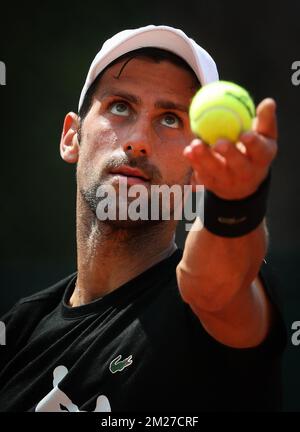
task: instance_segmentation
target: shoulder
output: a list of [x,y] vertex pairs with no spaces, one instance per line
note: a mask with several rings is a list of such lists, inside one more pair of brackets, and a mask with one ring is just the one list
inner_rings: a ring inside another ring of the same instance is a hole
[[18,352],[26,343],[35,328],[41,320],[58,306],[69,283],[74,278],[76,274],[72,274],[47,288],[32,295],[19,300],[9,312],[4,315],[1,319],[5,326],[6,332],[6,352],[9,357]]
[[77,272],[75,272],[62,279],[54,284],[53,284],[42,290],[38,291],[38,292],[26,297],[22,298],[18,303],[19,305],[27,303],[35,302],[46,301],[49,299],[59,296],[63,294],[66,288],[71,281],[76,276]]
[[1,319],[4,323],[8,323],[12,318],[16,318],[16,316],[31,313],[31,312],[36,315],[42,310],[50,310],[58,304],[62,297],[68,285],[76,275],[78,273],[72,273],[72,274],[51,285],[46,288],[35,293],[31,295],[20,299]]

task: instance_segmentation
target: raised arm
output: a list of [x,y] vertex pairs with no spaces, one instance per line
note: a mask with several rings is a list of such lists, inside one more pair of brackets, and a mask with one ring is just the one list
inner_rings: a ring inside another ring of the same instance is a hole
[[[183,257],[177,268],[177,277],[180,291],[183,298],[192,308],[209,334],[222,343],[239,348],[256,346],[263,341],[268,332],[272,318],[272,308],[258,275],[259,270],[267,250],[267,232],[264,221],[249,233],[233,238],[218,235],[200,226],[200,221],[196,219],[194,230],[190,231],[187,237]],[[184,154],[189,160],[194,170],[194,181],[198,184],[202,184],[210,191],[224,200],[241,200],[254,194],[267,176],[271,163],[277,152],[277,143],[276,107],[273,99],[264,99],[257,108],[257,114],[252,131],[241,136],[241,142],[245,145],[238,148],[228,141],[219,141],[212,149],[199,140],[195,140],[185,150]]]

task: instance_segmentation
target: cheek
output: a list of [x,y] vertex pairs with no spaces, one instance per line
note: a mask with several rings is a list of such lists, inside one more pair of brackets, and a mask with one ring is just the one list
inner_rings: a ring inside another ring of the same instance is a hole
[[82,138],[80,156],[78,157],[83,159],[87,162],[89,161],[98,164],[103,155],[111,153],[117,146],[118,140],[117,134],[115,132],[111,127],[110,123],[106,119],[102,119],[98,120],[96,126],[87,124],[84,131]]
[[99,151],[106,150],[108,151],[113,149],[118,141],[116,132],[112,127],[109,121],[103,117],[102,117],[96,121],[93,121],[91,125],[87,124],[86,131],[88,131],[84,137],[83,141],[83,146],[88,147],[89,151],[95,153]]
[[80,182],[85,184],[91,182],[101,174],[105,161],[111,154],[118,145],[118,140],[117,136],[110,126],[109,122],[105,121],[97,122],[97,127],[87,124],[86,123],[82,136],[79,158],[77,168],[77,175]]

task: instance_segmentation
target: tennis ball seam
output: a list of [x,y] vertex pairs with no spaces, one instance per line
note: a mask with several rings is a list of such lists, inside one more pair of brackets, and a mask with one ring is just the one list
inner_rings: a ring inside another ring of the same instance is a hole
[[215,105],[215,106],[208,108],[197,116],[197,117],[193,119],[193,122],[198,122],[202,117],[206,116],[209,112],[219,109],[232,113],[237,120],[240,126],[240,131],[244,130],[243,129],[243,126],[242,121],[239,115],[233,110],[229,108],[222,105]]
[[239,97],[240,96],[236,95],[229,91],[228,91],[224,93],[226,96],[230,96],[232,97],[240,103],[247,111],[250,117],[253,118],[255,114],[253,113],[251,109],[243,99],[243,96]]

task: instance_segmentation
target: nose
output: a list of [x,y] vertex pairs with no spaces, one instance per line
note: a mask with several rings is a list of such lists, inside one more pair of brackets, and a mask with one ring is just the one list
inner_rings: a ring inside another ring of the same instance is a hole
[[150,157],[152,150],[152,144],[151,138],[152,140],[151,125],[148,119],[144,119],[135,123],[132,127],[130,131],[128,131],[128,135],[124,141],[123,148],[124,152],[134,157],[138,157],[145,156]]

